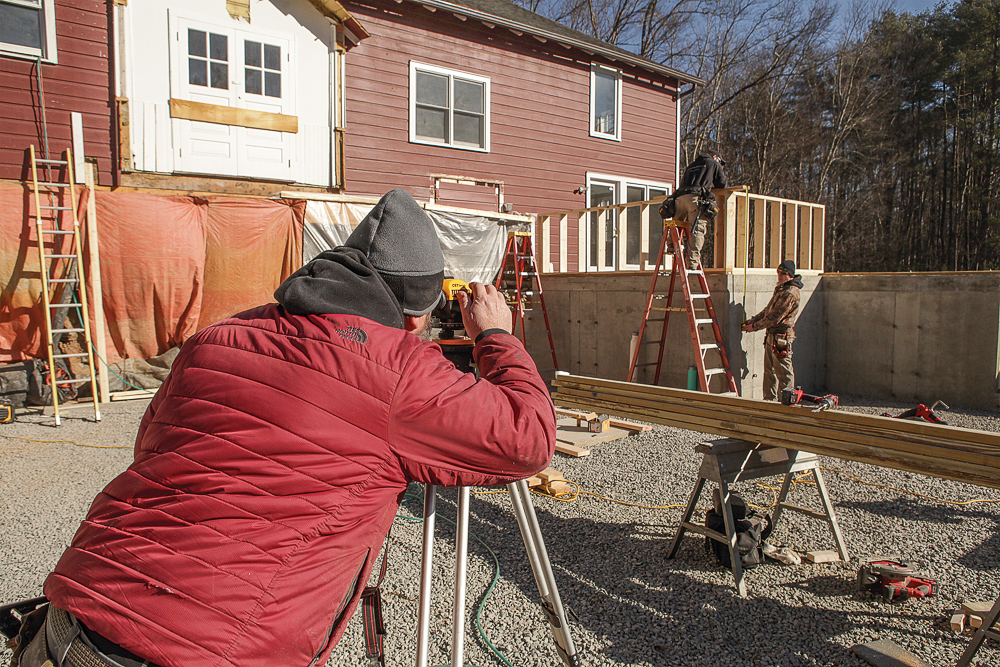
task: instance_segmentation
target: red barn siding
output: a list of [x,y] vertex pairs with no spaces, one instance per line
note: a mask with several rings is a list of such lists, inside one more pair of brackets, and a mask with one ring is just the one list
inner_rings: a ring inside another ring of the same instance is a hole
[[[55,155],[72,146],[71,112],[82,113],[84,143],[87,157],[97,157],[99,182],[109,185],[112,180],[113,132],[112,95],[110,74],[108,1],[102,0],[58,0],[55,7],[58,57],[58,64],[41,64],[42,87],[45,97],[45,112],[50,150]],[[22,180],[30,177],[26,163],[28,146],[34,144],[41,155],[45,148],[36,62],[0,55],[0,146],[0,179]]]
[[[346,190],[351,193],[377,195],[394,186],[406,187],[418,198],[429,198],[432,174],[448,174],[504,183],[504,197],[517,211],[541,213],[585,206],[584,197],[572,191],[586,184],[586,171],[672,184],[675,171],[676,80],[624,66],[622,142],[589,137],[590,63],[602,61],[551,42],[541,43],[527,35],[517,37],[507,29],[491,29],[472,19],[461,21],[445,11],[432,12],[407,2],[384,11],[372,5],[345,4],[373,36],[349,51],[347,61]],[[486,153],[408,143],[408,96],[410,59],[491,79],[491,153]]]

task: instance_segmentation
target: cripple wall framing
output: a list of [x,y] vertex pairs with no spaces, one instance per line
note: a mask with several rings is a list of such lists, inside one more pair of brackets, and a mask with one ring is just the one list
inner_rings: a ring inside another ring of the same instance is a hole
[[[809,391],[825,391],[928,403],[939,399],[955,407],[1000,410],[997,384],[1000,354],[1000,271],[909,274],[837,274],[805,275],[794,356],[796,384]],[[630,336],[638,329],[651,277],[649,273],[543,274],[545,297],[561,369],[575,374],[623,380],[628,369]],[[735,376],[744,397],[762,397],[763,333],[741,334],[739,324],[743,318],[744,288],[747,316],[756,314],[769,301],[775,282],[773,272],[709,273],[709,281]],[[693,361],[685,313],[674,312],[671,319],[660,384],[685,388],[688,367]]]

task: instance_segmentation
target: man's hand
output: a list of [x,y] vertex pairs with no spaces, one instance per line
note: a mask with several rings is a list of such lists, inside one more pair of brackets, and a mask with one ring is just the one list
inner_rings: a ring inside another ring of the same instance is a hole
[[490,329],[501,329],[509,333],[512,328],[512,314],[503,295],[499,293],[495,286],[474,282],[469,284],[471,295],[465,291],[459,292],[458,298],[464,326],[468,337],[475,340],[482,331]]
[[752,330],[751,325],[745,323],[741,326],[741,330],[744,332],[752,332]]

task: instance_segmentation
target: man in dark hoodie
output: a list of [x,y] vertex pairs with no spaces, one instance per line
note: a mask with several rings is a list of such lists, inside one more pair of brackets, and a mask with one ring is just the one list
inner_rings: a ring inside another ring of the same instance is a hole
[[701,250],[704,244],[708,222],[714,221],[718,210],[711,192],[713,188],[726,188],[727,180],[724,169],[725,161],[715,153],[703,152],[698,154],[697,159],[686,168],[675,196],[676,208],[674,219],[686,222],[690,231],[690,236],[685,259],[689,270],[698,270],[701,259]]
[[800,300],[800,290],[803,286],[800,275],[795,274],[795,263],[791,260],[785,260],[777,267],[777,283],[770,301],[762,311],[745,322],[741,328],[745,333],[766,329],[764,344],[765,348],[765,359],[763,393],[765,400],[777,400],[784,388],[794,388],[794,374],[792,362],[792,344],[795,338],[794,327]]
[[204,329],[185,342],[167,379],[151,401],[137,433],[134,462],[101,492],[43,589],[51,604],[34,614],[14,660],[21,667],[38,667],[48,658],[61,667],[140,666],[290,667],[325,664],[356,607],[409,482],[447,486],[500,485],[530,476],[550,463],[555,443],[555,415],[546,387],[520,341],[510,334],[512,313],[494,287],[473,283],[473,298],[459,294],[462,315],[481,377],[459,372],[434,344],[415,335],[426,328],[431,310],[442,301],[443,256],[431,221],[408,193],[397,189],[386,194],[341,247],[322,253],[288,278],[274,293],[278,302],[240,313]]

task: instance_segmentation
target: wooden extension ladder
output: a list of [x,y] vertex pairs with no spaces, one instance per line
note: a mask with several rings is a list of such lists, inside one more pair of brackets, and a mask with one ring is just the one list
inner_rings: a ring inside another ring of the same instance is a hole
[[[508,305],[512,308],[514,316],[513,326],[515,334],[519,336],[526,349],[532,357],[548,352],[551,356],[552,368],[539,368],[539,372],[547,379],[552,379],[547,373],[557,371],[558,367],[551,330],[545,305],[541,282],[534,259],[530,232],[509,231],[503,262],[494,287],[505,294]],[[527,318],[540,309],[544,323],[544,330],[524,325]],[[539,337],[544,334],[548,342],[548,350],[540,349],[532,349],[535,345],[529,345],[527,337]]]
[[[31,144],[30,152],[35,221],[42,287],[41,293],[44,313],[48,368],[46,381],[51,388],[52,404],[56,426],[61,425],[59,398],[59,386],[91,383],[95,420],[100,421],[98,393],[83,267],[82,248],[71,151],[67,149],[62,160],[41,159],[36,156],[35,146]],[[89,378],[58,378],[57,361],[75,357],[87,357]],[[83,333],[85,352],[63,353],[56,347],[60,338],[67,333]],[[64,311],[69,308],[78,308],[82,328],[69,327],[62,322],[53,322],[53,311]],[[53,302],[55,292],[61,285],[63,297],[58,304]],[[72,230],[63,222],[68,216],[62,212],[69,212],[72,218]],[[45,169],[46,180],[39,181],[39,164]],[[65,179],[57,180],[60,170]],[[46,205],[42,205],[42,194],[46,197]]]
[[[667,221],[665,230],[638,334],[638,339],[632,354],[627,380],[632,383],[637,365],[648,366],[655,365],[654,386],[659,382],[670,312],[674,310],[686,310],[688,317],[700,390],[707,393],[720,384],[711,382],[715,375],[724,379],[721,390],[713,393],[738,395],[738,390],[729,363],[704,270],[700,262],[697,269],[689,269],[683,255],[682,238],[689,243],[689,230],[676,221]],[[669,289],[665,294],[657,293],[657,281],[660,276],[665,276],[664,266],[667,244],[671,244],[673,255]],[[644,344],[654,344],[659,346],[656,362],[637,364]],[[647,323],[661,320],[662,326],[658,340],[643,341]],[[679,278],[685,301],[684,309],[672,307],[675,285]],[[714,342],[702,342],[701,325],[710,325]],[[663,318],[650,318],[652,310],[663,312]],[[665,299],[665,307],[653,306]]]
[[1000,616],[1000,598],[999,596],[990,610],[983,619],[983,623],[974,633],[972,639],[966,649],[961,656],[956,667],[968,667],[981,646],[987,638],[991,639],[995,641],[1000,641],[1000,632],[997,628],[998,616]]

